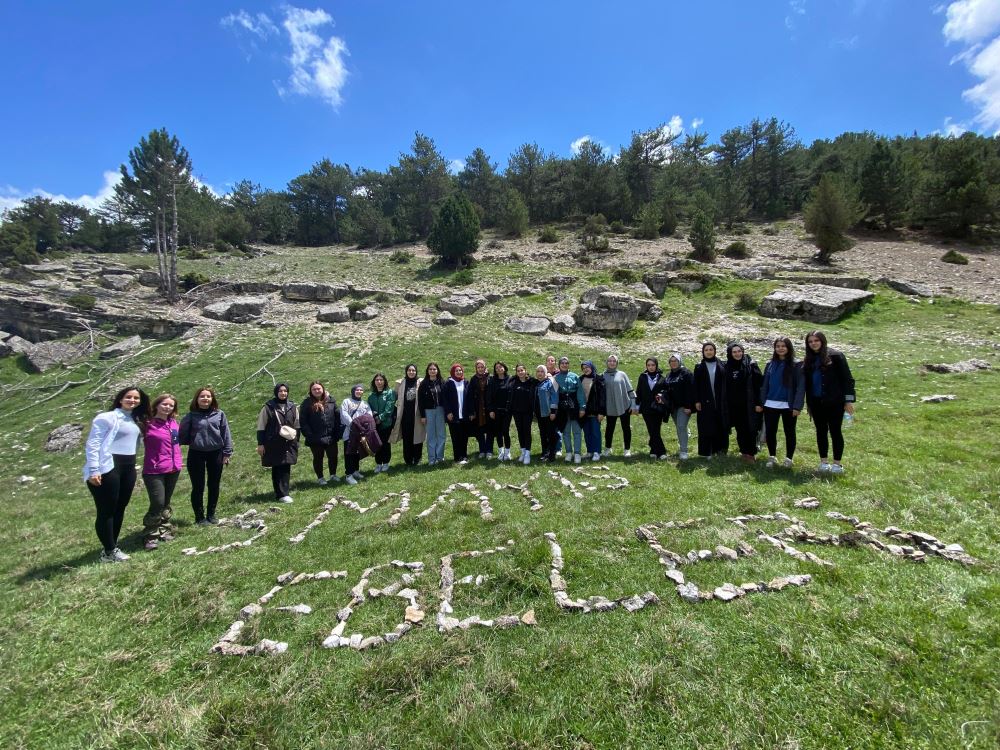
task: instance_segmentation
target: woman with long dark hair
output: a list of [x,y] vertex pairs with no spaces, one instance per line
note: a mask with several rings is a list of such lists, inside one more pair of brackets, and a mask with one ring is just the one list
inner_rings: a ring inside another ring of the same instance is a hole
[[489,387],[489,377],[485,360],[480,358],[475,361],[475,373],[468,381],[467,396],[468,402],[467,409],[469,434],[476,439],[479,459],[492,459],[492,441],[490,432],[488,391]]
[[368,397],[368,402],[376,422],[376,430],[382,443],[375,455],[376,464],[375,473],[388,472],[391,458],[391,446],[390,437],[395,420],[396,410],[396,396],[395,391],[389,388],[387,378],[382,372],[377,372],[371,382],[372,391]]
[[136,453],[142,429],[149,417],[150,407],[149,396],[138,387],[129,386],[120,390],[115,396],[109,411],[100,413],[94,418],[85,446],[85,463],[83,469],[83,477],[94,500],[96,508],[95,530],[102,545],[99,561],[103,563],[123,562],[130,558],[117,547],[126,508],[130,500],[136,481]]
[[404,371],[404,377],[397,382],[395,391],[396,395],[396,418],[390,437],[390,443],[402,440],[404,463],[409,466],[414,466],[419,463],[426,434],[425,426],[419,417],[418,402],[418,395],[422,379],[418,377],[417,365],[413,363],[407,365]]
[[591,456],[592,461],[596,462],[601,460],[601,440],[600,423],[604,419],[606,407],[605,401],[604,380],[596,374],[593,360],[586,360],[581,363],[581,373],[577,387],[578,418],[581,426],[587,451]]
[[450,370],[450,376],[444,385],[443,402],[453,449],[453,460],[460,465],[465,465],[468,461],[468,443],[471,426],[469,417],[470,413],[471,399],[469,395],[469,384],[465,378],[463,365],[454,362]]
[[794,348],[790,339],[785,337],[774,340],[772,358],[765,367],[760,392],[760,406],[756,407],[758,412],[763,412],[768,453],[767,467],[771,468],[777,465],[776,451],[778,422],[781,421],[785,437],[786,456],[782,466],[791,468],[796,446],[796,421],[804,405],[805,393],[805,383],[802,368],[795,359]]
[[731,427],[735,428],[738,445],[742,460],[747,463],[753,463],[758,450],[759,414],[755,408],[760,405],[759,398],[762,375],[758,365],[750,357],[740,343],[732,342],[727,347],[727,360],[725,364],[727,384],[728,411],[730,419]]
[[426,429],[426,439],[428,455],[428,465],[432,466],[444,460],[445,434],[444,385],[439,366],[436,362],[430,362],[425,368],[425,376],[418,389],[418,409],[421,423]]
[[511,447],[510,427],[511,416],[508,410],[509,388],[512,381],[508,373],[508,367],[504,362],[496,361],[493,367],[493,375],[489,378],[487,399],[492,434],[496,441],[499,460],[503,461],[511,459],[510,451]]
[[[845,412],[853,417],[855,400],[855,381],[843,353],[829,347],[825,334],[818,330],[807,333],[803,369],[806,386],[806,402],[808,411],[815,425],[818,451],[820,456],[819,472],[843,473],[842,459],[844,448],[844,441],[842,429]],[[828,433],[833,450],[833,462],[829,461]]]
[[530,464],[530,453],[532,445],[532,421],[535,410],[535,390],[538,385],[538,381],[528,375],[525,365],[518,363],[515,367],[515,374],[508,392],[508,401],[507,410],[511,415],[516,427],[520,449],[520,462],[525,465]]
[[666,459],[666,449],[661,434],[661,429],[664,417],[668,417],[667,406],[663,398],[657,399],[656,396],[663,393],[666,388],[665,378],[660,370],[657,357],[648,357],[645,363],[645,371],[637,377],[636,400],[639,414],[643,417],[649,438],[650,457],[656,459]]
[[294,501],[290,494],[291,466],[297,462],[299,431],[299,409],[289,398],[289,389],[287,383],[277,383],[273,390],[274,397],[266,402],[259,413],[256,426],[257,452],[261,458],[262,466],[271,468],[272,485],[276,500],[281,503],[290,503]]
[[725,370],[721,361],[717,357],[717,348],[713,342],[705,342],[702,347],[702,360],[694,367],[693,382],[698,431],[698,453],[700,457],[708,459],[717,454],[724,454],[728,451],[729,437],[729,420]]
[[324,477],[324,460],[328,466],[330,481],[339,481],[337,474],[339,458],[339,443],[343,431],[340,421],[340,410],[338,405],[326,390],[321,381],[310,382],[308,395],[301,405],[299,415],[302,434],[312,454],[312,466],[319,485],[324,486],[328,484],[328,480]]
[[[229,465],[233,452],[233,443],[228,421],[224,412],[220,409],[215,392],[211,387],[203,387],[196,392],[186,415],[181,420],[179,434],[180,445],[189,445],[187,457],[187,467],[191,485],[191,503],[197,525],[217,524],[216,512],[220,493],[221,476],[225,465]],[[207,515],[204,502],[207,474]]]
[[156,550],[161,541],[168,541],[173,538],[174,527],[170,522],[172,515],[171,499],[183,465],[179,434],[179,426],[175,419],[177,412],[177,399],[171,394],[165,393],[156,397],[151,404],[151,416],[142,430],[144,450],[144,458],[142,476],[149,502],[149,508],[143,519],[144,533],[144,546],[146,550]]

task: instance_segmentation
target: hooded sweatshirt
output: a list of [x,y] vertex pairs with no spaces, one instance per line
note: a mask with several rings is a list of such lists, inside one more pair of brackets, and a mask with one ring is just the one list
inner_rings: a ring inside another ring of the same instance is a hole
[[342,439],[345,441],[349,440],[351,423],[356,417],[366,414],[373,415],[372,409],[368,403],[362,399],[355,398],[353,394],[358,388],[363,388],[363,384],[356,384],[352,388],[349,397],[343,400],[341,406],[341,422],[343,426],[343,432]]

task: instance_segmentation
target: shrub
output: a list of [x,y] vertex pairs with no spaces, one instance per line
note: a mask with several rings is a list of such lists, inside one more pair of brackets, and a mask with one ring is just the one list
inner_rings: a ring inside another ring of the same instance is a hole
[[854,225],[862,215],[863,211],[858,201],[856,189],[841,182],[831,174],[827,173],[823,175],[819,183],[814,189],[804,209],[804,224],[806,231],[814,236],[813,241],[819,250],[816,259],[827,263],[831,260],[833,253],[845,250],[851,247],[854,242],[845,234],[847,229]]
[[519,192],[515,190],[509,190],[504,194],[499,220],[499,225],[503,232],[509,236],[520,237],[528,230],[529,222],[529,211]]
[[547,225],[541,229],[538,236],[538,242],[543,243],[558,243],[559,237],[557,230],[552,225]]
[[737,311],[744,311],[756,309],[758,304],[755,295],[750,292],[745,291],[739,293],[734,306]]
[[728,258],[739,259],[747,259],[751,254],[748,247],[745,242],[738,240],[729,244],[725,249],[723,254]]
[[738,236],[745,236],[751,234],[750,228],[745,224],[738,224],[731,228],[731,234]]
[[707,214],[700,210],[696,210],[693,216],[691,230],[688,238],[693,248],[690,258],[707,263],[714,262],[716,258],[715,233],[714,224]]
[[606,229],[606,218],[601,214],[588,216],[581,233],[585,249],[588,251],[603,251],[609,249],[609,241],[607,237],[604,233]]
[[516,251],[512,251],[510,254],[510,259],[515,262],[522,262],[523,260],[522,256]]
[[451,275],[451,276],[446,283],[450,286],[466,286],[474,282],[473,272],[469,269],[463,269]]
[[613,220],[610,225],[609,230],[611,233],[620,235],[626,233],[626,228],[624,224],[621,220]]
[[[203,260],[208,257],[197,248],[188,246],[183,246],[178,249],[178,257],[187,260]],[[232,250],[233,246],[221,240],[216,240],[213,247],[220,252],[228,252]]]
[[393,300],[392,296],[384,292],[379,292],[374,295],[374,301],[385,304],[390,302]]
[[672,202],[665,201],[662,206],[660,214],[660,225],[662,234],[668,237],[674,235],[679,223],[679,219]]
[[348,311],[353,319],[354,314],[363,309],[367,306],[365,302],[361,300],[351,300],[347,305]]
[[634,323],[632,327],[624,331],[619,337],[626,340],[637,340],[641,339],[645,336],[646,332],[645,324],[641,321]]
[[769,225],[762,228],[761,233],[767,236],[778,236],[779,232],[778,228],[772,225]]
[[624,283],[634,283],[638,281],[639,277],[637,273],[630,269],[621,268],[613,270],[612,279],[617,282]]
[[390,262],[401,264],[409,264],[414,257],[414,253],[404,250],[394,250],[389,257]]
[[964,255],[954,250],[949,250],[941,257],[941,261],[948,263],[962,265],[966,265],[969,263],[969,259]]
[[180,286],[187,291],[189,291],[197,287],[210,282],[212,280],[207,276],[198,272],[192,271],[184,275],[180,280]]
[[468,264],[479,243],[480,227],[479,219],[471,202],[462,193],[456,193],[445,199],[436,216],[427,241],[428,247],[446,265],[462,267]]
[[660,233],[661,217],[661,212],[652,204],[645,204],[636,215],[635,220],[637,225],[632,235],[637,239],[653,240],[658,238]]
[[96,305],[96,298],[92,295],[84,293],[75,293],[68,298],[68,304],[80,310],[88,311],[93,310]]

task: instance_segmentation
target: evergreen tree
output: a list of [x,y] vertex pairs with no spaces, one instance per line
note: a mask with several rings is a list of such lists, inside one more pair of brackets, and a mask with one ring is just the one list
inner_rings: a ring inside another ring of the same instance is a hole
[[519,192],[510,188],[504,194],[500,216],[500,227],[508,236],[521,237],[528,230],[529,222],[529,211]]
[[885,141],[880,139],[875,144],[862,169],[860,179],[862,201],[867,205],[868,215],[879,219],[887,230],[892,229],[901,217],[905,208],[904,177],[903,169],[898,155]]
[[466,160],[464,169],[457,175],[456,181],[459,188],[477,208],[478,212],[482,219],[483,226],[489,227],[497,224],[503,190],[501,180],[496,171],[496,165],[492,163],[483,149],[477,148]]
[[[998,160],[995,143],[989,148],[989,141],[970,132],[958,138],[933,138],[929,144],[930,150],[916,200],[915,212],[918,218],[927,224],[951,236],[968,237],[974,225],[989,223],[996,215],[1000,204],[996,176]],[[987,177],[990,172],[995,173],[993,182]]]
[[629,146],[621,150],[618,165],[624,181],[628,188],[633,205],[641,206],[652,201],[659,175],[681,133],[673,133],[662,124],[650,130],[639,132],[633,132]]
[[256,212],[259,220],[258,239],[263,242],[270,244],[283,244],[291,238],[295,230],[296,218],[289,201],[289,195],[284,192],[278,192],[267,190],[260,194],[256,202]]
[[691,257],[696,260],[707,263],[713,263],[716,258],[716,239],[714,223],[708,212],[702,208],[696,208],[692,216],[692,221],[689,236],[689,241],[693,248]]
[[0,262],[7,263],[13,262],[18,263],[34,263],[38,261],[38,256],[36,252],[36,242],[25,224],[21,222],[10,221],[7,217],[9,211],[4,214],[4,221],[0,225]]
[[60,221],[60,215],[58,207],[51,199],[39,196],[32,196],[25,199],[18,205],[8,210],[5,214],[4,221],[22,225],[33,242],[33,252],[43,254],[62,245],[65,239]]
[[605,153],[601,145],[590,140],[586,140],[581,144],[578,152],[572,160],[572,180],[573,202],[579,211],[586,214],[611,213],[609,209],[613,203],[612,176],[613,169],[610,158]]
[[410,154],[401,154],[398,164],[390,168],[389,176],[392,190],[395,194],[393,216],[397,224],[396,231],[397,239],[427,237],[434,221],[436,208],[451,190],[452,181],[447,169],[447,164],[431,139],[417,132],[415,136]]
[[725,222],[727,228],[731,229],[734,223],[742,219],[747,209],[748,195],[743,161],[749,151],[749,143],[743,128],[737,127],[727,131],[721,136],[720,141],[715,147],[715,167],[717,175],[717,201],[721,219]]
[[311,167],[310,171],[291,180],[288,185],[289,204],[296,217],[297,225],[296,240],[304,245],[315,246],[340,243],[344,240],[341,230],[341,224],[348,209],[348,202],[354,187],[354,175],[348,165],[335,165],[328,159],[324,159]]
[[538,194],[543,166],[549,160],[536,143],[526,143],[520,146],[509,158],[507,167],[504,176],[508,184],[519,192],[528,208],[530,215],[537,218],[543,215]]
[[469,264],[479,243],[480,227],[478,216],[472,203],[461,193],[454,193],[443,201],[433,223],[427,242],[428,247],[445,265],[461,267]]
[[845,250],[852,246],[852,240],[846,236],[846,231],[857,222],[863,213],[855,190],[833,174],[826,174],[821,178],[804,209],[805,229],[814,236],[813,242],[819,249],[817,259],[825,263],[830,262],[833,253]]
[[661,212],[659,208],[652,203],[648,203],[640,209],[635,218],[636,226],[634,233],[635,238],[650,240],[658,238],[660,233],[661,219]]

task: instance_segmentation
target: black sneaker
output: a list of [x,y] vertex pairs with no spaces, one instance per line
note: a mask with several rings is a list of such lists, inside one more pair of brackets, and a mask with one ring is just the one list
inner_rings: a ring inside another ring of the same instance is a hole
[[195,524],[198,526],[204,526],[211,525],[211,521],[209,519],[204,518],[196,520]]
[[211,515],[206,518],[208,524],[213,525],[218,525],[219,521],[218,520],[214,515]]

